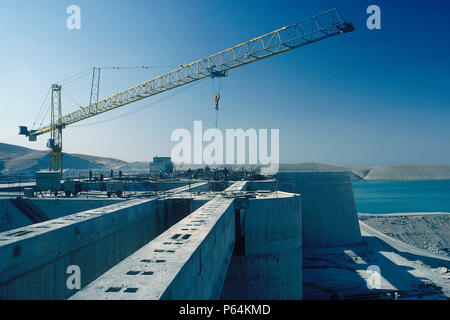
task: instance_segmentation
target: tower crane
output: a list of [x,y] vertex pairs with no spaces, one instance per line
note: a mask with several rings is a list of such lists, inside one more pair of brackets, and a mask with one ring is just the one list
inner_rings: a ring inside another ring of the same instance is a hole
[[49,150],[49,170],[63,172],[62,131],[67,126],[143,99],[208,77],[215,78],[226,77],[229,70],[266,58],[328,38],[356,30],[353,24],[342,20],[336,8],[327,11],[302,21],[276,30],[196,61],[180,66],[174,70],[103,99],[98,100],[98,86],[100,70],[94,68],[90,100],[89,104],[65,115],[62,114],[61,99],[61,85],[55,83],[51,87],[51,120],[49,124],[34,130],[30,130],[25,126],[19,126],[19,134],[27,136],[30,141],[36,141],[39,136],[50,132],[50,138],[47,143]]

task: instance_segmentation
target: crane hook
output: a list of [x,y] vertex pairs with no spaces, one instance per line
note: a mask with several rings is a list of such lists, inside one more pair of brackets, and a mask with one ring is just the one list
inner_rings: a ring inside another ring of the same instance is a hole
[[215,106],[215,110],[219,110],[219,106],[220,94],[216,92],[214,95]]

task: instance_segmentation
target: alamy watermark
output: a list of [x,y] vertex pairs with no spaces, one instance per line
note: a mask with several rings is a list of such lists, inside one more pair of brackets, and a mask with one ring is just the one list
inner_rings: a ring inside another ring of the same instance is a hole
[[[66,27],[70,30],[75,30],[73,29],[80,30],[81,28],[81,8],[77,5],[71,5],[67,7],[66,12],[69,16],[66,21]],[[381,29],[381,8],[377,5],[371,5],[366,8],[366,13],[371,15],[366,19],[366,25],[369,30],[377,29],[377,30]]]
[[[172,160],[176,163],[188,165],[261,165],[261,173],[270,175],[278,172],[279,166],[279,129],[270,129],[270,145],[268,142],[269,129],[261,129],[257,130],[252,128],[246,130],[240,129],[225,129],[225,139],[223,134],[219,129],[211,128],[203,132],[203,125],[202,121],[194,121],[194,125],[193,136],[189,130],[182,128],[177,129],[172,132],[171,141],[178,142],[172,149],[171,154]],[[204,148],[204,142],[208,143]]]
[[66,284],[67,288],[70,290],[78,289],[77,290],[81,289],[81,270],[79,266],[75,265],[71,265],[67,267],[66,273],[70,275],[67,279]]
[[371,5],[367,8],[366,13],[368,14],[372,14],[367,18],[366,25],[369,30],[379,29],[377,30],[381,29],[381,10],[379,6],[375,5]]
[[71,5],[67,7],[66,12],[66,13],[70,15],[67,19],[66,22],[66,27],[70,30],[77,29],[77,30],[81,29],[81,10],[79,6],[75,5]]

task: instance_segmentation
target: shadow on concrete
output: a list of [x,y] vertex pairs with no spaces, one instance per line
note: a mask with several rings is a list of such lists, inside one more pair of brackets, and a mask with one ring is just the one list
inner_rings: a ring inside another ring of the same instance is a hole
[[[447,299],[441,287],[428,279],[414,276],[411,272],[416,269],[412,264],[419,261],[433,268],[449,265],[447,260],[435,258],[399,251],[382,240],[374,236],[364,236],[361,244],[346,247],[304,250],[303,265],[303,299],[361,299],[365,300],[380,299],[394,299],[397,293],[399,299],[405,298],[414,299]],[[383,280],[379,289],[369,289],[366,280],[370,274],[366,269],[371,265],[378,265]],[[387,257],[395,256],[395,260],[406,265],[398,264]],[[402,258],[409,260],[404,262]]]

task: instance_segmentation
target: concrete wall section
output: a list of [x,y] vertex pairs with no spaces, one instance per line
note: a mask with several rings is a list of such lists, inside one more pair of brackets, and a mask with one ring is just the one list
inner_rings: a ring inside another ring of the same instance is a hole
[[248,182],[247,189],[249,191],[265,190],[274,191],[276,190],[277,186],[274,180],[264,180],[260,181],[252,181]]
[[302,299],[302,239],[301,216],[301,203],[300,196],[279,192],[277,196],[271,195],[267,198],[250,199],[248,208],[239,210],[241,227],[236,236],[235,248],[221,296],[222,299]]
[[191,192],[201,192],[208,191],[209,189],[209,187],[208,182],[196,182],[198,183],[187,184],[187,185],[168,190],[167,189],[167,193],[172,193]]
[[[187,197],[191,198],[192,196],[192,211],[194,211],[198,209],[216,196],[216,193],[212,192],[203,192],[205,193],[191,195],[193,194],[183,194],[179,193],[177,194],[172,196],[172,198],[183,197]],[[239,181],[235,182],[230,186],[224,190],[222,194],[226,194],[234,192],[246,191],[247,189],[248,181]]]
[[0,199],[0,232],[2,232],[18,228],[29,225],[33,223],[21,210],[12,204],[11,199]]
[[6,232],[0,234],[0,299],[65,299],[74,294],[73,290],[68,290],[66,282],[69,276],[66,272],[69,265],[79,266],[81,270],[81,283],[83,287],[157,236],[180,219],[188,214],[191,206],[190,200],[177,199],[161,201],[146,199],[139,199],[119,203],[105,207],[71,215],[61,218]]
[[235,234],[233,198],[225,199],[220,196],[216,197],[162,234],[145,246],[110,270],[75,295],[70,299],[134,299],[215,299],[219,297],[234,245]]
[[303,247],[327,247],[340,246],[358,243],[362,241],[356,210],[352,186],[347,172],[281,172],[277,174],[278,186],[280,190],[302,194],[302,214],[303,236]]
[[[67,198],[47,198],[25,199],[0,199],[0,232],[2,232],[26,226],[35,223],[58,218],[68,215],[101,207],[124,201],[125,199],[116,198],[112,199],[89,199]],[[46,218],[41,221],[36,221],[28,216],[26,212],[13,204],[14,201],[25,204],[25,208],[27,208],[38,213]]]
[[235,182],[224,190],[225,192],[240,191],[247,191],[248,181],[237,181]]
[[[140,181],[138,182],[125,182],[124,187],[126,191],[165,191],[185,186],[190,184],[191,186],[198,183],[198,181],[174,181],[168,182],[160,181],[162,182],[148,181]],[[82,189],[85,191],[89,190],[106,191],[107,181],[98,182],[96,181],[82,181]]]

